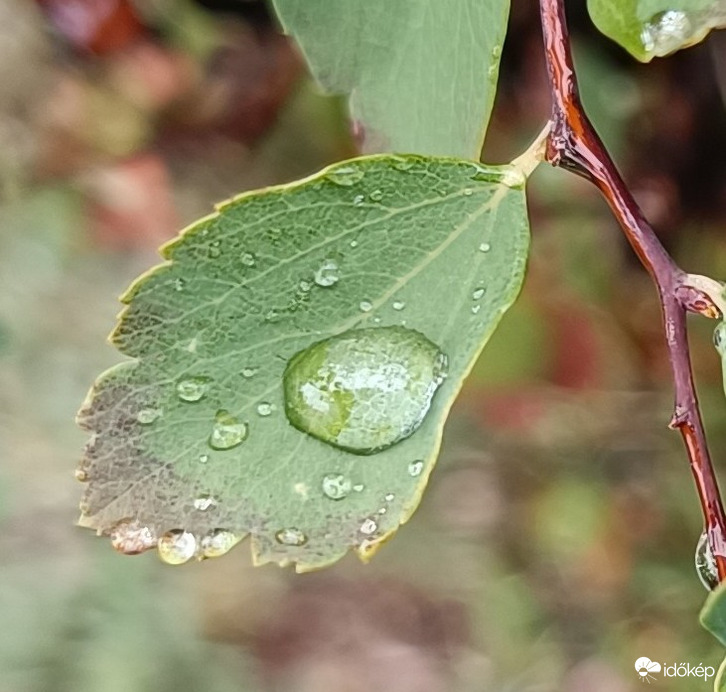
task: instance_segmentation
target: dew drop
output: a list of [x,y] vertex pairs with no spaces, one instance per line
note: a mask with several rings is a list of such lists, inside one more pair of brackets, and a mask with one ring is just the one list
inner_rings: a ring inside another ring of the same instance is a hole
[[157,546],[159,557],[165,562],[172,565],[182,564],[188,561],[194,554],[196,550],[196,539],[192,533],[180,529],[176,529],[167,532],[160,537]]
[[199,456],[199,461],[200,463],[205,464],[209,461],[209,455],[205,454],[203,454]]
[[307,537],[303,532],[296,528],[285,528],[276,532],[275,538],[279,544],[290,546],[301,546],[307,543]]
[[485,292],[486,289],[482,287],[478,287],[480,288],[475,289],[472,294],[472,299],[475,300],[480,300],[483,296]]
[[416,460],[409,463],[408,468],[408,472],[410,476],[415,477],[419,476],[423,470],[424,464],[423,460]]
[[293,356],[286,367],[283,383],[286,415],[292,425],[324,442],[357,454],[371,454],[386,448],[413,434],[424,420],[436,391],[446,376],[447,358],[438,347],[419,332],[400,326],[352,330],[319,342]]
[[240,257],[240,261],[241,261],[243,265],[250,267],[254,266],[256,262],[256,258],[255,258],[254,254],[247,252],[243,252]]
[[685,12],[678,10],[669,10],[655,14],[649,22],[644,25],[640,36],[643,47],[647,53],[656,56],[664,56],[680,48],[688,40],[692,33],[692,25],[689,15]]
[[403,310],[405,307],[405,302],[403,301],[394,301],[392,304],[393,309],[399,311]]
[[215,240],[209,247],[208,254],[210,258],[216,258],[221,255],[220,242]]
[[364,484],[357,484],[352,486],[354,487],[352,488],[354,491],[359,493],[363,491],[365,487]]
[[217,506],[218,502],[212,495],[207,494],[203,494],[193,500],[193,505],[196,510],[203,511],[213,508]]
[[306,293],[310,291],[312,287],[312,283],[306,280],[301,280],[298,285],[299,292]]
[[182,291],[185,286],[185,282],[182,278],[178,278],[174,280],[173,285],[175,290],[178,291]]
[[359,309],[363,312],[369,312],[373,307],[372,303],[371,302],[367,300],[362,300],[359,305]]
[[258,414],[263,417],[267,417],[273,413],[275,409],[274,405],[268,402],[262,402],[258,404],[256,409]]
[[201,538],[201,551],[203,556],[207,558],[212,558],[219,557],[225,554],[242,539],[242,535],[236,534],[228,530],[222,529],[214,529]]
[[387,513],[387,509],[385,507],[381,507],[377,512],[381,516],[386,514]]
[[110,532],[110,538],[112,547],[119,552],[128,555],[135,555],[143,552],[153,547],[156,543],[156,536],[152,529],[147,526],[142,525],[137,521],[122,521],[115,525]]
[[351,480],[343,474],[326,474],[322,480],[322,490],[325,496],[333,500],[341,500],[348,496],[353,486]]
[[391,502],[395,497],[396,496],[392,493],[387,493],[389,494],[386,494],[384,499],[388,502]]
[[715,558],[710,548],[706,531],[703,531],[698,541],[695,553],[695,565],[697,573],[701,582],[706,589],[710,591],[714,589],[718,586],[719,582],[718,572]]
[[136,416],[138,422],[143,425],[149,425],[156,421],[162,414],[161,409],[153,408],[144,408],[139,410]]
[[354,240],[353,239],[350,243],[350,247],[352,248],[356,248],[358,245],[358,241]]
[[354,196],[353,202],[353,206],[360,206],[364,204],[365,200],[365,196],[361,194]]
[[479,248],[478,248],[480,252],[485,253],[489,252],[491,249],[491,244],[487,242],[482,242],[479,246]]
[[473,190],[471,188],[467,188],[463,190],[463,194],[466,196],[470,196],[473,194]]
[[178,382],[176,389],[177,394],[179,399],[183,401],[192,403],[201,400],[206,393],[209,384],[205,378],[195,377],[193,378],[186,378]]
[[364,520],[360,527],[360,532],[366,535],[370,535],[374,533],[378,528],[376,521],[371,518],[367,518],[369,519]]
[[233,448],[239,445],[247,438],[248,432],[248,425],[229,414],[227,411],[219,410],[216,416],[214,425],[209,439],[209,443],[212,448],[218,450],[225,450]]
[[383,193],[380,189],[376,189],[369,194],[370,199],[375,202],[380,202],[383,198]]
[[471,307],[471,313],[475,315],[480,311],[481,307],[481,305],[476,305]]
[[247,368],[243,368],[241,372],[244,378],[249,379],[253,377],[257,373],[258,369],[259,368],[245,367]]
[[340,278],[339,266],[333,259],[326,259],[321,266],[315,273],[314,280],[316,284],[322,287],[328,287],[332,286],[338,282]]
[[364,176],[364,171],[358,168],[351,166],[338,166],[328,172],[327,177],[333,183],[340,186],[349,187],[360,181]]

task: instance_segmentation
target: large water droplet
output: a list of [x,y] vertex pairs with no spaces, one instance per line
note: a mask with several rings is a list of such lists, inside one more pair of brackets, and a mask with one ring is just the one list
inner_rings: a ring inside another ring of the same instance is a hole
[[135,521],[122,521],[117,524],[111,529],[110,538],[112,547],[119,552],[129,555],[133,555],[141,553],[153,547],[156,543],[156,536],[152,529]]
[[714,590],[719,583],[718,571],[715,558],[710,548],[706,531],[703,531],[700,537],[696,548],[695,557],[695,565],[697,573],[701,582],[707,590]]
[[138,422],[143,425],[147,425],[151,424],[157,420],[162,414],[161,409],[148,407],[139,410],[136,417]]
[[192,533],[180,529],[176,529],[167,532],[160,537],[157,546],[158,554],[163,561],[169,564],[176,565],[185,563],[193,556],[196,550],[196,539]]
[[359,168],[351,166],[339,166],[328,172],[327,176],[330,181],[341,186],[349,187],[360,181],[364,176],[364,171]]
[[408,472],[410,476],[415,477],[419,476],[423,470],[424,464],[423,460],[416,460],[409,463],[408,468]]
[[316,343],[293,357],[288,363],[284,376],[285,407],[289,421],[298,429],[330,444],[358,454],[370,454],[384,449],[413,434],[421,424],[429,409],[433,397],[446,375],[447,359],[438,347],[417,331],[395,326],[354,330]]
[[290,546],[301,546],[307,543],[307,537],[303,532],[296,528],[283,528],[275,533],[275,538],[280,544]]
[[333,500],[341,500],[348,496],[353,487],[352,481],[343,474],[326,474],[322,480],[322,490],[325,496]]
[[644,25],[640,37],[645,51],[651,55],[664,56],[678,49],[688,40],[692,33],[692,24],[688,14],[679,10],[669,10],[654,15],[649,22]]
[[218,450],[226,450],[235,447],[243,442],[246,438],[248,434],[248,427],[246,423],[240,421],[226,411],[222,410],[217,413],[215,418],[215,422],[209,439],[209,443],[212,448]]
[[329,287],[337,283],[340,278],[338,263],[331,259],[327,259],[315,273],[314,280],[316,284],[322,287]]
[[196,377],[186,378],[178,382],[176,389],[179,399],[186,402],[196,402],[203,398],[208,388],[208,381],[204,378]]
[[224,529],[215,529],[204,536],[201,540],[201,551],[203,556],[207,558],[212,558],[219,557],[225,554],[241,540],[243,536]]

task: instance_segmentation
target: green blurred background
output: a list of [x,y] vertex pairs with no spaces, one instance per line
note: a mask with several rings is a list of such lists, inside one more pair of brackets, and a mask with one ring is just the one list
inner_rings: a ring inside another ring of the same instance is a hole
[[[723,651],[696,623],[705,594],[693,569],[693,553],[701,528],[700,511],[679,435],[666,430],[673,398],[655,293],[594,189],[568,173],[541,167],[529,186],[534,246],[524,292],[485,351],[447,423],[443,452],[419,512],[367,567],[350,557],[324,572],[299,576],[273,566],[253,569],[245,543],[223,558],[174,569],[149,554],[134,558],[116,555],[106,541],[74,526],[81,488],[72,475],[85,440],[72,419],[95,375],[120,359],[105,341],[119,306],[116,298],[136,275],[158,261],[155,248],[219,201],[240,191],[294,179],[354,153],[342,101],[317,93],[292,45],[279,34],[264,2],[239,0],[1,0],[0,5],[0,692],[216,690],[250,692],[457,692],[502,691],[627,692],[640,684],[632,663],[638,658],[718,666]],[[668,250],[690,271],[726,278],[726,41],[721,37],[650,66],[638,65],[591,29],[583,7],[572,7],[576,55],[586,107]],[[514,3],[496,107],[485,150],[487,162],[506,161],[522,151],[550,113],[534,1]],[[701,318],[691,321],[694,364],[716,466],[723,467],[726,420],[720,365],[711,344],[712,323]],[[655,690],[707,690],[704,680],[659,678]]]

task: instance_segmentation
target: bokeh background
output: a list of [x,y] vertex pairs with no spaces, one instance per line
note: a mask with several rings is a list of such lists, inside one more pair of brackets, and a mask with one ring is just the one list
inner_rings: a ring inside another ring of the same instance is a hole
[[[115,555],[108,542],[74,526],[81,488],[72,475],[85,440],[72,419],[95,375],[120,359],[105,341],[118,309],[117,297],[137,274],[157,262],[156,248],[219,201],[243,190],[292,180],[354,153],[342,100],[319,94],[290,42],[280,35],[265,3],[252,0],[0,0],[0,692],[162,692],[166,690],[265,692],[462,692],[499,691],[626,692],[640,685],[632,663],[638,658],[718,666],[723,651],[696,622],[705,593],[694,572],[693,553],[701,528],[700,510],[679,436],[665,428],[671,412],[671,383],[654,291],[594,189],[566,172],[541,167],[529,186],[533,247],[524,294],[504,320],[467,384],[448,422],[440,462],[417,514],[367,567],[350,557],[324,572],[299,576],[271,565],[253,569],[245,543],[222,559],[171,569],[151,554],[133,558]],[[640,66],[591,28],[582,3],[569,3],[585,105],[668,250],[690,271],[726,278],[726,36],[649,65]],[[538,133],[549,112],[535,2],[514,2],[495,112],[484,153],[488,163],[510,160]],[[726,404],[709,321],[691,321],[694,365],[716,465],[726,467]],[[705,681],[658,678],[657,690],[707,690]]]

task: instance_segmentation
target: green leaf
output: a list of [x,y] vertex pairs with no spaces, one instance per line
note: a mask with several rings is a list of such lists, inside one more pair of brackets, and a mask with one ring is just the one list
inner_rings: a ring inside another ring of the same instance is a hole
[[[513,166],[489,167],[467,161],[409,156],[375,156],[343,162],[301,182],[242,195],[217,207],[219,212],[193,225],[162,250],[166,261],[135,282],[121,300],[127,304],[111,340],[132,359],[106,372],[98,379],[78,419],[92,434],[78,476],[88,481],[80,523],[112,537],[115,547],[127,553],[152,548],[164,532],[179,530],[158,544],[168,562],[221,554],[245,534],[251,534],[255,562],[296,562],[299,572],[332,563],[353,547],[365,559],[414,512],[435,462],[445,419],[458,390],[496,324],[517,295],[523,278],[529,239],[524,194],[525,173]],[[420,425],[404,439],[368,456],[345,451],[294,428],[286,418],[283,379],[288,363],[300,352],[335,336],[403,327],[420,334],[411,344],[427,338],[448,360],[448,371]]]
[[362,125],[364,136],[363,151],[367,153],[385,151],[457,156],[478,159],[495,95],[501,51],[506,31],[509,6],[508,0],[418,0],[414,2],[392,2],[384,0],[274,0],[274,5],[285,30],[297,39],[315,77],[325,89],[333,93],[350,94],[351,117]]
[[714,692],[726,692],[726,660],[724,660],[719,667],[714,682]]
[[722,583],[709,594],[703,607],[700,613],[700,621],[703,627],[713,634],[718,639],[720,643],[726,646],[726,584]]
[[594,23],[600,31],[617,42],[639,60],[646,62],[655,57],[664,56],[702,41],[711,29],[726,26],[726,4],[721,0],[588,0],[588,9]]

